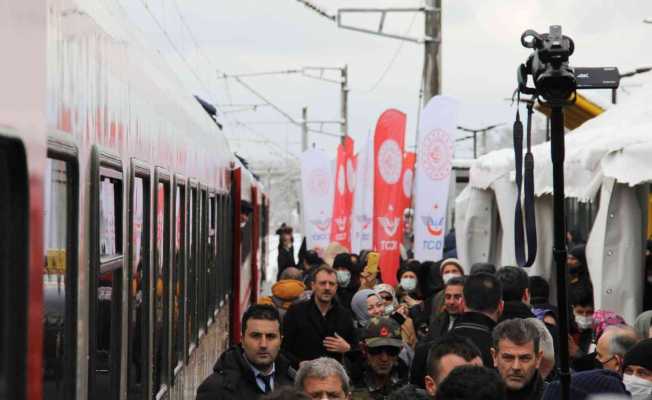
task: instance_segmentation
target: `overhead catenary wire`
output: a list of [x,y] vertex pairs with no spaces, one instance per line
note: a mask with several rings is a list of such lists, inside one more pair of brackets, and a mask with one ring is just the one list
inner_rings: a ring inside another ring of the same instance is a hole
[[180,50],[165,27],[162,23],[154,13],[145,0],[139,0],[145,9],[150,16],[163,34],[173,50],[178,56],[187,66],[191,73],[196,79],[207,93],[211,93],[209,84],[208,86],[195,70],[188,60]]
[[[383,81],[389,72],[402,50],[405,43],[405,41],[401,41],[398,45],[392,57],[388,63],[380,76],[376,81],[370,88],[364,90],[354,89],[350,89],[361,94],[367,94],[371,93],[377,89]],[[408,27],[405,32],[406,36],[411,30],[418,14],[419,13],[414,13],[414,14]]]

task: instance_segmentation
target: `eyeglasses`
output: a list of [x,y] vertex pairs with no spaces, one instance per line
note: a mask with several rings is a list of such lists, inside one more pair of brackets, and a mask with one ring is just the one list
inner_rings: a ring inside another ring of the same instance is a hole
[[610,361],[615,358],[615,355],[613,355],[604,361],[601,361],[596,355],[595,360],[595,361],[599,367],[600,368],[604,368],[605,365]]
[[393,299],[394,298],[390,295],[385,295],[387,296],[381,296],[383,300],[388,301],[392,301]]
[[395,347],[391,346],[381,346],[379,347],[372,347],[368,348],[368,353],[375,356],[384,353],[389,356],[392,357],[397,357],[400,352],[400,348]]

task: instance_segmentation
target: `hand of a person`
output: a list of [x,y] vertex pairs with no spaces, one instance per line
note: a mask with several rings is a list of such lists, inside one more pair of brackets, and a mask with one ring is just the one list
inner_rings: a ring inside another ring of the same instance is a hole
[[337,353],[345,353],[349,351],[351,347],[347,342],[347,341],[340,336],[336,332],[334,336],[328,336],[323,340],[323,344],[327,351]]
[[376,277],[373,273],[365,272],[363,271],[360,275],[360,289],[373,289],[376,283]]
[[405,295],[403,301],[410,307],[411,307],[420,303],[421,302],[417,300],[408,295]]
[[572,338],[569,335],[568,340],[569,352],[569,356],[572,358],[576,358],[579,350],[579,347]]
[[408,318],[408,305],[404,303],[402,303],[397,307],[396,312],[400,313],[403,317]]

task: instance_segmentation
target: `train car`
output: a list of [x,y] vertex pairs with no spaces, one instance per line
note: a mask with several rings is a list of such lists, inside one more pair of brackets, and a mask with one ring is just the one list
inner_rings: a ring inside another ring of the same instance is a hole
[[0,333],[0,399],[24,400],[51,399],[190,399],[225,347],[239,340],[239,319],[244,307],[256,300],[264,257],[268,202],[264,188],[237,160],[216,123],[181,84],[159,54],[146,46],[128,25],[118,2],[103,0],[0,0],[0,48],[4,51],[0,69]]

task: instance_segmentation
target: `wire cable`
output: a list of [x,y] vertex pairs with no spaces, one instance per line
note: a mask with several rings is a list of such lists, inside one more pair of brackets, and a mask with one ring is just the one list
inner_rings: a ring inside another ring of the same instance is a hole
[[[397,59],[406,41],[401,41],[398,46],[394,54],[385,68],[381,75],[378,79],[369,89],[363,90],[359,90],[351,89],[351,91],[355,91],[361,94],[368,94],[376,90],[385,78],[391,68]],[[415,21],[416,21],[416,16],[420,14],[415,12],[410,23],[404,34],[407,35],[411,30]]]

